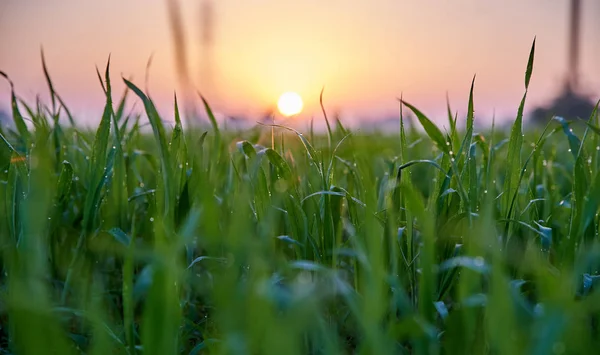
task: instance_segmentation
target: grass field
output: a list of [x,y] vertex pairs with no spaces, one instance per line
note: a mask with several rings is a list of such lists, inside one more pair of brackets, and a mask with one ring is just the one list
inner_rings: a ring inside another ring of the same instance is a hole
[[[600,242],[600,132],[597,114],[573,130],[567,120],[557,119],[535,132],[523,132],[523,99],[510,132],[473,132],[474,102],[472,88],[465,130],[459,130],[449,107],[448,133],[440,129],[409,103],[402,103],[401,130],[395,135],[363,135],[346,131],[340,122],[328,122],[328,134],[300,133],[281,127],[258,127],[238,135],[220,130],[213,117],[211,130],[183,130],[175,100],[176,126],[169,130],[161,120],[151,100],[130,81],[126,95],[114,101],[107,64],[106,75],[99,74],[107,101],[97,132],[82,131],[69,120],[58,121],[58,111],[69,113],[48,78],[52,102],[28,105],[13,94],[14,131],[3,129],[0,144],[0,224],[2,269],[0,275],[0,354],[496,354],[589,354],[600,346]],[[126,100],[138,100],[146,110],[140,117],[123,115]],[[525,95],[533,71],[534,44],[525,74]],[[403,123],[409,112],[424,129],[424,133]],[[153,132],[144,134],[140,127],[149,121]]]

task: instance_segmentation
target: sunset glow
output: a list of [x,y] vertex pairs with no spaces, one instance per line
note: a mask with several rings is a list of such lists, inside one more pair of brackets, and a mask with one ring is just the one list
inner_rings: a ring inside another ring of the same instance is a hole
[[278,108],[281,114],[288,117],[299,114],[302,110],[303,106],[303,102],[301,98],[297,93],[293,92],[286,92],[280,96],[278,103]]
[[[522,73],[532,39],[537,36],[536,62],[527,107],[550,99],[559,88],[566,70],[566,2],[544,0],[489,2],[466,0],[455,2],[412,2],[405,4],[394,0],[307,2],[258,0],[240,1],[213,1],[214,12],[211,45],[203,48],[198,3],[180,1],[189,80],[194,88],[207,95],[214,110],[225,115],[256,117],[274,109],[282,92],[293,89],[302,99],[303,120],[320,114],[319,93],[324,86],[324,104],[329,111],[339,111],[345,120],[372,120],[395,117],[398,110],[397,98],[401,96],[435,119],[446,116],[445,99],[448,94],[453,109],[464,113],[472,77],[476,74],[475,92],[479,122],[494,115],[499,119],[514,117],[514,104],[519,102],[523,92]],[[145,86],[146,64],[153,57],[148,76],[148,87],[161,112],[171,113],[173,91],[181,92],[174,56],[175,46],[163,2],[147,2],[142,0],[89,2],[66,0],[57,3],[38,0],[8,1],[0,11],[0,47],[11,49],[0,53],[0,69],[10,76],[20,94],[28,101],[48,92],[39,55],[41,45],[55,86],[72,111],[84,121],[98,119],[94,113],[103,108],[103,98],[94,67],[103,68],[110,53],[113,89],[117,93],[125,88],[119,77],[132,78],[137,85]],[[600,1],[586,0],[582,32],[582,83],[592,93],[600,92],[599,67],[594,59],[600,55],[600,47],[593,38],[599,27],[594,17],[600,10]],[[10,111],[10,87],[0,83],[0,109]],[[102,21],[107,15],[112,17],[109,27]],[[36,26],[21,26],[26,21]]]

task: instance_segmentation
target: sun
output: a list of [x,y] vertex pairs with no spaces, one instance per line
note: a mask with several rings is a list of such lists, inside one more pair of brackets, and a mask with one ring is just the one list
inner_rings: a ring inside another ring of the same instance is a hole
[[281,114],[288,117],[295,115],[301,112],[303,107],[303,102],[301,98],[297,93],[293,92],[284,92],[280,97],[278,101],[278,108]]

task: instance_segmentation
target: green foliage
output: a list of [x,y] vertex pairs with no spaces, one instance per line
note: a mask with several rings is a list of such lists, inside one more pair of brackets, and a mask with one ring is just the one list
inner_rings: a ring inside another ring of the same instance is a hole
[[[107,102],[95,133],[60,124],[58,103],[68,111],[54,90],[44,62],[44,71],[51,92],[52,110],[40,104],[27,105],[11,90],[15,128],[0,134],[0,354],[350,354],[507,354],[588,353],[599,347],[600,253],[600,140],[598,115],[591,117],[581,134],[569,120],[557,117],[541,132],[523,130],[524,95],[511,131],[474,132],[474,78],[468,97],[465,132],[460,131],[448,105],[449,132],[445,134],[425,114],[401,99],[399,136],[353,133],[338,121],[323,135],[307,134],[277,125],[233,133],[220,129],[207,102],[201,98],[212,127],[206,131],[183,127],[175,96],[172,131],[164,124],[149,96],[129,80],[115,111],[108,65],[100,79]],[[129,90],[143,103],[145,116],[127,116],[124,109]],[[426,134],[406,125],[404,105],[416,115]],[[533,72],[533,45],[525,76],[526,91]],[[141,128],[148,118],[153,134],[145,134]],[[31,116],[32,127],[27,127],[24,114]],[[280,139],[271,141],[271,129]]]

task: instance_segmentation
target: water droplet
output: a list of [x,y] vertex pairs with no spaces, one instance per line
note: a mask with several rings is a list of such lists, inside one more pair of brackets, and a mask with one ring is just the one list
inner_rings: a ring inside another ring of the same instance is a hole
[[113,144],[112,149],[116,149],[116,145],[115,147]]
[[151,221],[149,222],[153,222],[154,220],[154,219],[152,216],[149,220]]
[[484,194],[487,194],[488,192],[488,190],[484,190]]
[[89,160],[90,158],[91,157],[87,156],[86,155],[85,160]]
[[48,217],[48,220],[51,220],[51,217]]
[[600,151],[600,146],[597,146],[596,149],[598,151]]
[[484,261],[483,257],[477,256],[479,257],[476,257],[474,261],[476,266],[481,267],[484,265]]
[[454,154],[453,151],[449,151],[449,154],[452,155]]
[[547,160],[543,160],[543,166],[547,166]]
[[180,169],[184,168],[183,167],[182,163],[181,165],[180,163],[178,167],[180,168],[178,169]]
[[450,146],[451,143],[448,141],[446,143],[447,146]]
[[145,186],[143,182],[142,182],[138,185],[142,188]]
[[456,160],[453,158],[451,158],[451,161],[454,162]]

